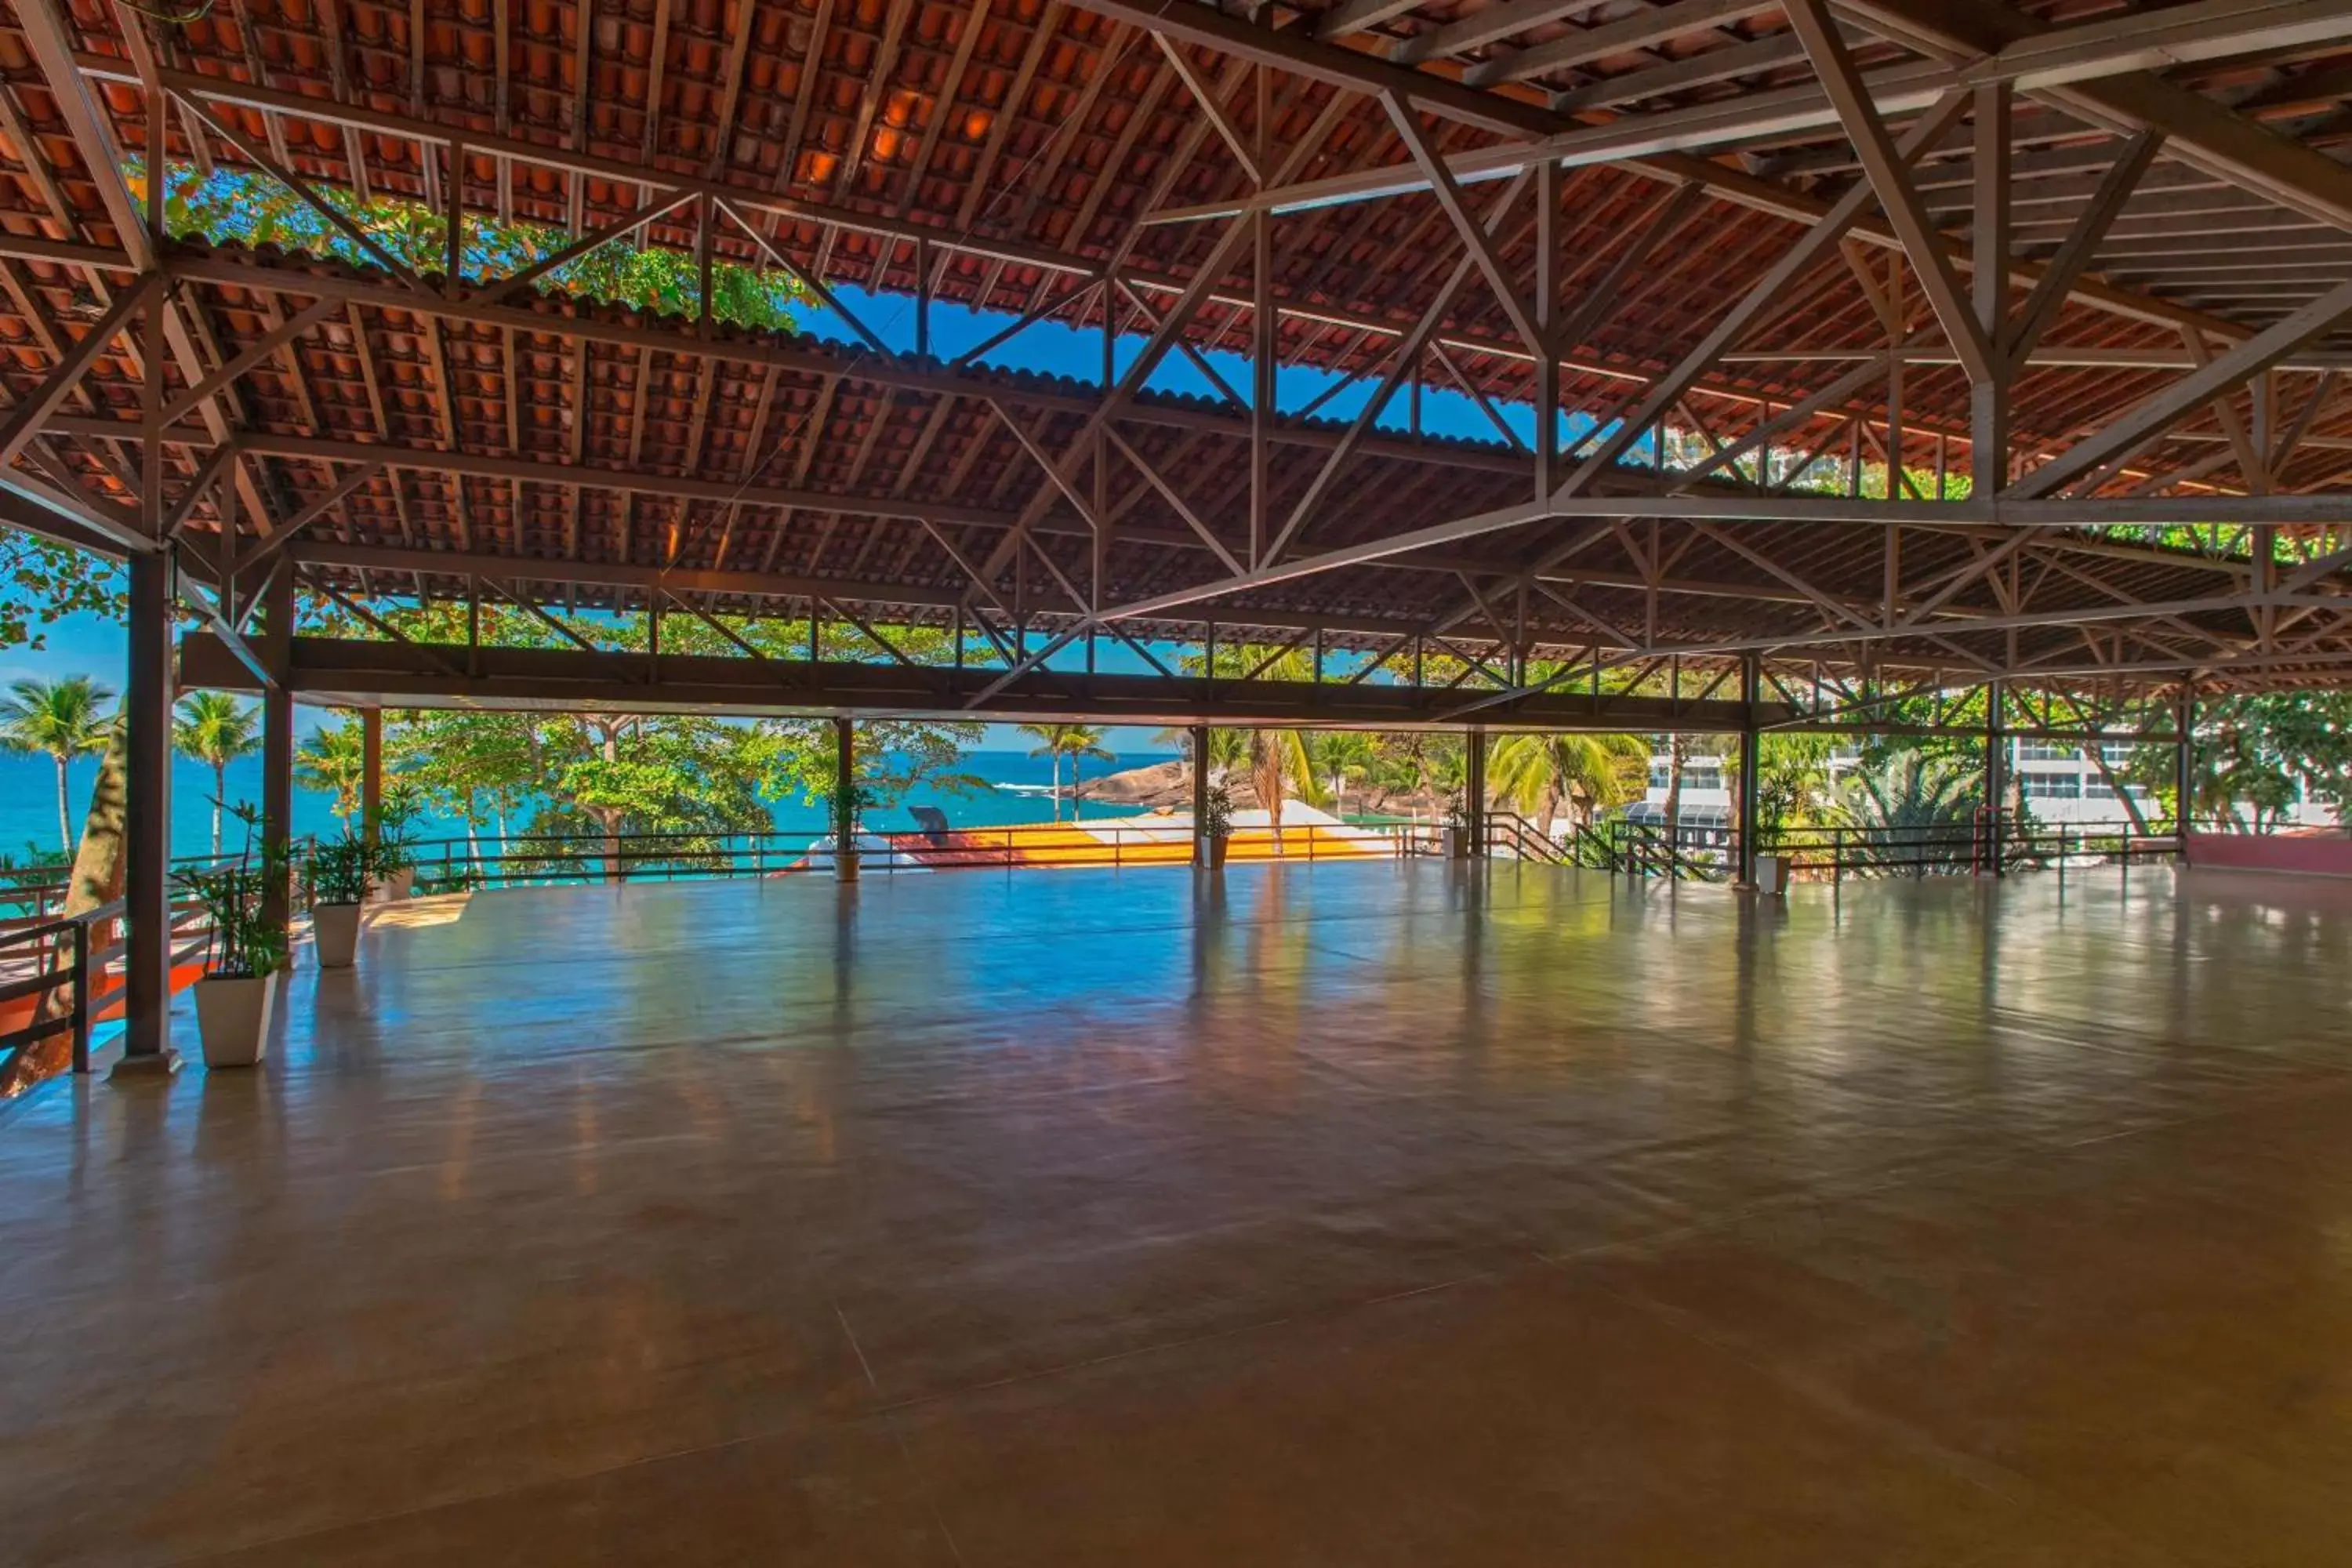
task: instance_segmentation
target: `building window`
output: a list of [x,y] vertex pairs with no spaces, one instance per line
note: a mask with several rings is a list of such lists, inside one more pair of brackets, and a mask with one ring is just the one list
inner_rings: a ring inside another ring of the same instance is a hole
[[2028,773],[2019,774],[2021,793],[2025,798],[2064,799],[2083,798],[2083,779],[2076,773]]

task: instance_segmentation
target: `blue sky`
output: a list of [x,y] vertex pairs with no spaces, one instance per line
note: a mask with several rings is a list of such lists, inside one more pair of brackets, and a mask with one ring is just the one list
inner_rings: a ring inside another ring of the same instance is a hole
[[[0,653],[0,681],[87,674],[119,691],[126,667],[125,635],[119,622],[80,614],[47,629],[46,649],[17,648]],[[1100,334],[1041,321],[991,352],[982,363],[1090,380],[1100,375]],[[894,350],[912,351],[916,305],[908,298],[848,288],[837,291],[844,304]],[[1001,330],[1012,317],[942,303],[931,310],[931,353],[950,359]],[[1423,399],[1423,427],[1433,434],[1489,441],[1497,439],[1493,425],[1475,402],[1456,391],[1426,388]],[[1146,382],[1149,389],[1218,398],[1223,394],[1184,356],[1171,353]],[[1300,409],[1339,379],[1328,372],[1286,366],[1277,376],[1276,406]],[[1318,409],[1318,417],[1348,419],[1359,413],[1376,390],[1377,377],[1366,377]],[[803,330],[813,338],[854,343],[857,337],[828,309],[813,305],[803,314]],[[1147,673],[1149,665],[1125,647],[1105,637],[1096,648],[1098,669]],[[1238,394],[1247,398],[1251,382],[1247,361],[1238,353],[1220,351],[1205,356]],[[1516,403],[1497,409],[1524,441],[1534,434],[1534,410]],[[1382,414],[1381,426],[1406,429],[1410,400],[1402,389]],[[1128,332],[1115,347],[1120,370],[1132,364],[1145,343],[1142,335]],[[1140,751],[1150,731],[1119,730],[1113,744]],[[1003,726],[991,726],[991,748],[1027,744]],[[1081,668],[1084,649],[1076,644],[1050,662],[1056,668]],[[326,716],[306,708],[299,723],[306,731]],[[1590,426],[1564,421],[1563,431],[1580,438]]]

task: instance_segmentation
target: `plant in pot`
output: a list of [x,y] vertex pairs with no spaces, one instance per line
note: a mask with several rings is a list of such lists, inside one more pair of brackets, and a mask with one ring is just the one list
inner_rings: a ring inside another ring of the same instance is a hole
[[1224,864],[1233,830],[1233,803],[1230,789],[1222,780],[1211,784],[1203,793],[1203,809],[1199,827],[1204,866],[1211,870],[1221,869]]
[[1463,796],[1456,793],[1448,798],[1442,833],[1442,855],[1446,859],[1462,859],[1470,857],[1468,815]]
[[863,813],[877,804],[875,793],[864,785],[852,784],[845,794],[838,789],[829,792],[826,797],[834,830],[836,876],[842,881],[858,880],[861,857],[858,846],[858,834]]
[[377,849],[362,837],[347,832],[342,837],[316,844],[304,865],[305,891],[311,904],[314,942],[320,968],[346,968],[353,964],[362,910],[377,866]]
[[211,923],[206,974],[195,984],[195,1001],[203,1053],[208,1068],[257,1066],[264,1054],[287,942],[284,925],[267,912],[272,884],[282,891],[287,882],[287,858],[282,848],[267,841],[257,858],[250,853],[235,863],[177,873],[175,879],[184,892],[205,910]]
[[409,829],[423,809],[412,789],[397,788],[388,795],[376,815],[370,836],[374,855],[370,895],[372,901],[402,901],[413,897],[416,873],[415,853],[409,838]]
[[388,829],[372,847],[372,896],[378,901],[399,902],[413,898],[416,873],[415,851],[404,836]]

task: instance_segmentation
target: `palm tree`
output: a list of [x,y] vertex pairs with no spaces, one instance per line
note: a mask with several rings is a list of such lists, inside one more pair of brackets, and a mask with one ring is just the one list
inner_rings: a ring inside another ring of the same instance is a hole
[[1249,772],[1252,787],[1261,805],[1266,810],[1276,855],[1284,854],[1282,814],[1286,780],[1298,781],[1303,792],[1313,787],[1312,768],[1306,763],[1302,738],[1297,731],[1272,731],[1260,729],[1249,731]]
[[1893,752],[1878,767],[1859,769],[1849,774],[1830,816],[1836,825],[1864,830],[1864,843],[1889,862],[1967,861],[1976,855],[1971,837],[1981,782],[1975,769],[1956,759],[1908,749]]
[[1344,790],[1349,784],[1368,779],[1378,762],[1378,745],[1373,735],[1361,731],[1328,731],[1318,736],[1312,749],[1316,763],[1328,782],[1335,815],[1344,816]]
[[1116,760],[1116,755],[1102,744],[1102,730],[1099,726],[1068,725],[1059,727],[1062,731],[1059,742],[1061,752],[1069,756],[1072,767],[1072,817],[1075,822],[1080,815],[1082,782],[1080,773],[1083,761],[1089,759],[1108,763]]
[[[1319,806],[1327,801],[1316,774],[1303,731],[1286,730],[1212,732],[1212,760],[1223,761],[1228,745],[1240,752],[1228,766],[1245,760],[1253,791],[1267,812],[1278,854],[1282,845],[1280,819],[1286,781],[1307,804]],[[1219,647],[1213,663],[1204,655],[1186,655],[1179,667],[1188,674],[1304,682],[1316,679],[1311,653],[1303,647],[1278,648],[1245,644]]]
[[257,725],[257,709],[240,703],[225,692],[201,691],[184,699],[173,732],[175,749],[213,769],[215,783],[211,824],[212,853],[216,858],[222,853],[226,771],[229,763],[257,750],[261,742]]
[[1667,792],[1664,805],[1664,816],[1669,839],[1674,839],[1677,834],[1684,776],[1692,750],[1692,739],[1685,733],[1675,732],[1668,736],[1668,753],[1669,761]]
[[1489,761],[1489,776],[1494,791],[1536,822],[1538,831],[1549,835],[1564,800],[1575,828],[1588,826],[1597,809],[1633,801],[1642,794],[1650,751],[1643,737],[1629,734],[1532,733],[1507,735],[1496,742]]
[[85,676],[73,676],[51,682],[27,679],[14,683],[11,697],[0,704],[0,745],[23,753],[46,753],[55,762],[61,848],[67,860],[74,857],[74,843],[68,806],[68,766],[72,757],[103,749],[113,720],[102,710],[114,693]]
[[364,743],[359,724],[349,721],[330,728],[322,728],[296,750],[294,759],[296,778],[307,787],[330,793],[334,796],[334,812],[348,826],[361,809],[364,773]]
[[1061,760],[1065,752],[1063,737],[1074,726],[1056,724],[1024,724],[1016,727],[1018,731],[1037,739],[1041,743],[1028,753],[1033,757],[1048,757],[1052,764],[1052,794],[1054,818],[1058,823],[1061,814],[1061,795],[1060,791]]

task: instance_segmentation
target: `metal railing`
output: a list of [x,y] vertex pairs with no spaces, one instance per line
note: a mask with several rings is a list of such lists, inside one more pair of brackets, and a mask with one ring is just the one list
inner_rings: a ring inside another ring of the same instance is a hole
[[[1974,822],[1913,826],[1820,826],[1777,829],[1759,836],[1759,853],[1786,859],[1792,879],[1840,882],[1843,879],[2058,869],[2074,866],[2173,858],[2179,852],[2177,834],[2145,830],[2127,821],[2092,824],[1992,821],[1981,816]],[[1738,850],[1735,834],[1721,827],[1615,821],[1585,829],[1570,846],[1576,863],[1622,874],[1727,882],[1737,872]]]
[[[496,840],[442,838],[408,843],[418,893],[522,886],[685,880],[826,873],[835,870],[840,853],[830,834],[804,829],[723,834],[520,835]],[[1106,820],[1076,823],[884,833],[861,829],[855,847],[862,876],[982,868],[1062,868],[1189,864],[1193,855],[1190,825],[1136,826]],[[1276,830],[1265,826],[1237,827],[1227,841],[1227,859],[1319,861],[1386,858],[1414,852],[1408,827],[1342,827],[1298,823]]]
[[1571,863],[1569,848],[1524,817],[1513,813],[1489,812],[1484,816],[1486,854],[1489,857],[1560,865]]
[[[1547,835],[1528,819],[1514,813],[1489,811],[1483,816],[1483,835],[1477,847],[1482,858],[1523,860],[1556,865],[1573,864],[1570,846]],[[1450,828],[1437,824],[1397,823],[1385,829],[1394,837],[1399,856],[1442,857],[1448,853]]]

